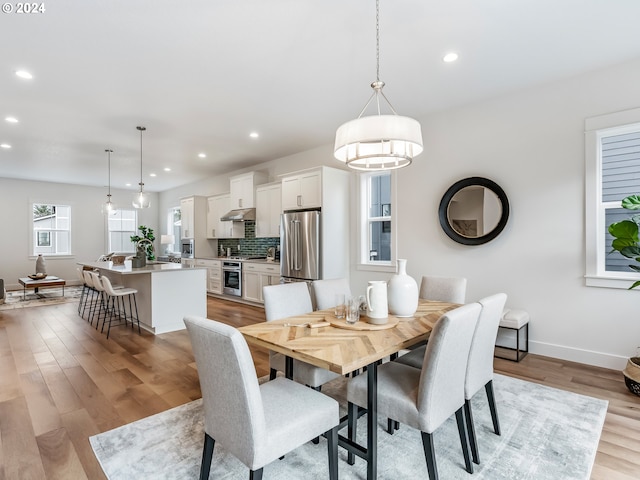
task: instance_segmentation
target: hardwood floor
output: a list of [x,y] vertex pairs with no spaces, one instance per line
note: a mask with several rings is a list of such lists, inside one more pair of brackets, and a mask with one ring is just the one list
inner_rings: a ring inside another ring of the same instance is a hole
[[[77,315],[75,303],[0,311],[0,480],[27,479],[105,479],[88,441],[90,436],[185,403],[200,397],[199,383],[187,332],[183,331],[156,336],[145,333],[141,335],[120,327],[112,330],[109,341]],[[496,358],[495,367],[497,372],[554,387],[608,400],[609,407],[592,474],[594,480],[629,480],[640,478],[640,398],[629,393],[619,372],[529,354],[520,364]],[[236,326],[264,321],[264,311],[258,308],[220,300],[208,299],[208,317]],[[257,376],[268,374],[268,355],[264,351],[253,349]]]

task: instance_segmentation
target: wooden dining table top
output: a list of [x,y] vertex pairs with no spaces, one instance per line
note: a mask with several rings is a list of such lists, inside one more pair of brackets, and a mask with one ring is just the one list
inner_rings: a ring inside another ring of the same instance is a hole
[[398,318],[398,324],[392,328],[380,330],[357,330],[342,328],[332,325],[316,328],[301,325],[336,320],[332,309],[320,310],[279,320],[254,324],[238,328],[248,343],[266,348],[319,367],[344,375],[382,359],[390,355],[427,339],[436,321],[446,312],[460,306],[452,303],[421,300],[413,317]]

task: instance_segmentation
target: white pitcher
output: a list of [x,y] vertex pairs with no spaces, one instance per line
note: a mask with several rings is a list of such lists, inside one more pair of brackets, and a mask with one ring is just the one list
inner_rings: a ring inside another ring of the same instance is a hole
[[388,320],[387,284],[387,281],[369,281],[366,292],[367,310],[367,315],[370,324],[385,324]]

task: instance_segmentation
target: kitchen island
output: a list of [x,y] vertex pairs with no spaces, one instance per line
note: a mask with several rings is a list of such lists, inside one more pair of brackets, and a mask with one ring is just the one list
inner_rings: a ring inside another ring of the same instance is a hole
[[150,262],[145,267],[131,268],[131,261],[126,261],[124,265],[115,265],[109,260],[108,262],[87,262],[78,264],[85,267],[99,270],[101,275],[107,276],[114,285],[120,285],[137,289],[136,297],[141,328],[156,334],[165,333],[185,329],[183,318],[186,314],[207,317],[206,268],[188,267],[175,263],[168,263]]

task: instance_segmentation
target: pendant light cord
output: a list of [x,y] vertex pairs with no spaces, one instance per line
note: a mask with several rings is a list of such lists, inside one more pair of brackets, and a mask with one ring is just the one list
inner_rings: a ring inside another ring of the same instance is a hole
[[379,36],[379,0],[376,0],[376,82],[380,82],[379,68],[380,60]]
[[146,128],[142,126],[138,126],[137,128],[140,132],[140,184],[139,182],[140,187],[140,191],[142,194],[143,186],[144,186],[143,179],[143,169],[142,165],[143,159],[143,138],[142,140],[143,133],[146,129]]

